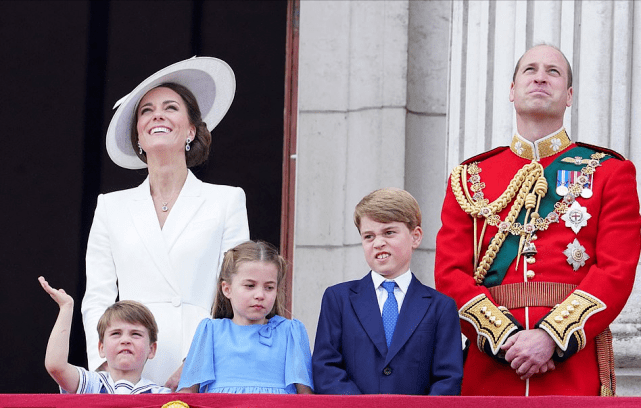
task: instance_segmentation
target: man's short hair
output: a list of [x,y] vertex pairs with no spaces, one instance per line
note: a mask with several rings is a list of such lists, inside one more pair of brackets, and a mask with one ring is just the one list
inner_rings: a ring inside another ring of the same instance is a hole
[[404,190],[396,188],[383,188],[372,192],[363,198],[356,206],[354,214],[354,223],[360,232],[361,219],[366,216],[375,221],[383,223],[400,222],[405,223],[410,231],[414,230],[417,226],[421,226],[421,211],[418,202],[411,194]]
[[553,45],[545,43],[540,43],[531,47],[527,50],[523,54],[518,60],[514,70],[512,82],[515,82],[516,75],[519,69],[521,61],[523,57],[527,52],[533,48],[541,46],[547,46],[552,48],[558,51],[563,57],[567,65],[568,78],[567,79],[567,88],[572,87],[573,77],[572,69],[570,64],[567,58],[561,50],[557,47]]
[[114,320],[118,320],[133,324],[139,324],[143,326],[147,329],[149,334],[150,344],[157,342],[158,327],[152,312],[145,306],[138,302],[130,300],[123,300],[115,303],[105,310],[98,323],[97,328],[99,336],[99,341],[103,344],[105,332]]

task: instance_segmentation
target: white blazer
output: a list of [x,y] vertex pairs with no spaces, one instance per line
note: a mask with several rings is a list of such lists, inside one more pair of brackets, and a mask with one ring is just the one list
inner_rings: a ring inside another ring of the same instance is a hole
[[155,358],[147,362],[142,375],[163,386],[169,376],[178,368],[187,354],[198,323],[210,314],[216,290],[217,278],[225,251],[249,239],[249,233],[244,192],[241,188],[202,183],[189,171],[186,181],[161,231],[150,193],[149,178],[136,188],[100,195],[88,241],[86,260],[86,290],[82,305],[83,322],[86,334],[89,369],[94,370],[103,362],[98,353],[97,323],[106,308],[115,302],[116,298],[140,301],[152,310],[159,327],[157,352]]

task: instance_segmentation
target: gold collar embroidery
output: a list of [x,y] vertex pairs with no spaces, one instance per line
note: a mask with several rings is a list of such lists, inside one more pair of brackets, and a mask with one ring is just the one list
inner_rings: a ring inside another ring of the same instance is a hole
[[572,143],[564,128],[563,130],[562,128],[558,133],[545,137],[534,142],[532,142],[524,138],[517,134],[513,136],[510,148],[514,153],[523,158],[530,160],[537,160],[554,155],[566,149]]

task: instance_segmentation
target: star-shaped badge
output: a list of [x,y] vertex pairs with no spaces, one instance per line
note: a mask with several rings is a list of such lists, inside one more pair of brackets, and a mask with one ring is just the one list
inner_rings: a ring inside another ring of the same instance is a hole
[[565,226],[571,228],[577,234],[581,228],[587,226],[587,220],[591,218],[591,215],[587,212],[587,208],[582,206],[576,201],[574,201],[565,214],[560,218],[565,221]]
[[591,257],[585,252],[585,249],[576,238],[573,242],[567,245],[567,249],[562,253],[567,256],[567,261],[573,268],[575,272],[579,267],[584,266],[586,261]]

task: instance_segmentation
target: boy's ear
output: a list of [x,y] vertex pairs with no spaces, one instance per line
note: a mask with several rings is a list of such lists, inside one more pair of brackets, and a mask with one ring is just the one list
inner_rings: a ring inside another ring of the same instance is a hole
[[150,351],[147,358],[149,359],[153,359],[157,350],[157,342],[155,342],[150,344]]
[[422,240],[423,234],[422,228],[420,226],[416,226],[410,233],[410,234],[412,238],[412,248],[414,249],[418,248]]
[[99,355],[101,358],[105,358],[104,350],[104,346],[103,342],[99,341],[98,346],[99,351]]

